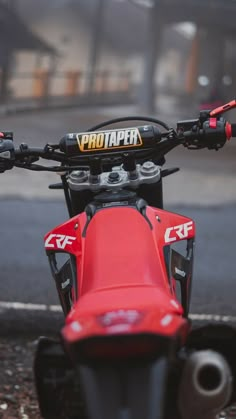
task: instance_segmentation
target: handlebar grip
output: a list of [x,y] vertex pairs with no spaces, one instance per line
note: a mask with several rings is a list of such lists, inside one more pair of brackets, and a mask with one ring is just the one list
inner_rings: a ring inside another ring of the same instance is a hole
[[13,139],[2,139],[2,136],[0,139],[0,173],[4,172],[5,170],[9,170],[14,166],[15,154],[14,144],[12,140]]
[[236,137],[236,123],[234,123],[229,125],[231,125],[231,137]]
[[236,124],[232,124],[228,122],[226,122],[225,127],[225,133],[227,140],[229,140],[234,137],[235,139],[236,135]]

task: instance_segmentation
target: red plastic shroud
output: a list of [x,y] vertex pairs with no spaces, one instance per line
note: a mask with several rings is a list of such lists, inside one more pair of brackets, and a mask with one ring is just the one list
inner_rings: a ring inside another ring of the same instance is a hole
[[[67,343],[71,343],[91,337],[121,334],[129,334],[148,333],[165,336],[179,336],[184,342],[189,328],[188,321],[182,317],[183,309],[175,297],[174,284],[170,285],[165,266],[163,247],[176,241],[194,237],[195,233],[195,226],[192,220],[183,216],[147,206],[146,213],[147,219],[134,208],[128,207],[114,207],[98,211],[89,223],[86,229],[86,214],[82,213],[51,231],[45,236],[45,248],[61,252],[62,242],[64,247],[63,251],[75,255],[77,262],[77,277],[79,297],[66,319],[66,324],[62,332],[63,337]],[[63,237],[70,237],[63,241]]]

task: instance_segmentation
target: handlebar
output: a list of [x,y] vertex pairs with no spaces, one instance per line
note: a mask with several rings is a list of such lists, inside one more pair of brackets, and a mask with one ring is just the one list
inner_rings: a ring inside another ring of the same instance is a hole
[[[198,149],[205,148],[217,150],[224,146],[225,142],[231,138],[236,136],[236,123],[231,124],[222,117],[222,113],[236,106],[236,99],[223,106],[212,111],[201,111],[197,119],[178,121],[176,130],[170,129],[163,132],[155,126],[151,125],[146,125],[132,128],[105,130],[93,131],[89,131],[82,133],[74,133],[68,134],[62,138],[58,144],[48,144],[43,148],[31,148],[26,144],[21,144],[17,150],[14,146],[12,132],[0,132],[0,172],[11,169],[15,166],[35,170],[60,171],[71,171],[80,168],[82,164],[89,166],[98,167],[101,160],[114,165],[117,161],[117,156],[121,156],[126,161],[126,165],[132,166],[134,158],[143,159],[151,155],[154,161],[159,161],[163,160],[165,154],[178,145],[181,144],[190,149]],[[51,160],[61,163],[61,166],[48,167],[33,164],[41,158]],[[132,156],[133,161],[127,163],[130,159],[126,156]],[[160,123],[166,129],[166,124]],[[139,116],[137,119],[146,119]]]

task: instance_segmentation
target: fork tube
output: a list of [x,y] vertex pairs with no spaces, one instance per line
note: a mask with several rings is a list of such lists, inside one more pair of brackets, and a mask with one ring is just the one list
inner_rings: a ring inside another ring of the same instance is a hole
[[73,217],[74,214],[73,213],[71,202],[71,198],[70,198],[68,185],[67,180],[66,174],[62,174],[61,177],[64,193],[66,203],[68,211],[70,217]]

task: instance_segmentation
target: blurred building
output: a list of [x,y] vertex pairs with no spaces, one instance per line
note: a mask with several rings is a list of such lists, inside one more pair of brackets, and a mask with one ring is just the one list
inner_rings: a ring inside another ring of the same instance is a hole
[[[16,71],[22,72],[26,71],[34,71],[36,66],[53,71],[62,72],[70,70],[87,72],[91,71],[91,66],[94,62],[91,56],[94,41],[96,44],[96,61],[95,66],[97,71],[111,71],[115,72],[128,71],[132,76],[133,86],[139,86],[143,78],[145,50],[147,46],[148,30],[148,10],[136,6],[130,2],[112,1],[103,1],[103,9],[98,23],[97,18],[99,0],[74,0],[63,1],[57,0],[34,2],[30,0],[18,0],[18,12],[30,28],[41,38],[53,45],[57,52],[57,56],[53,63],[48,55],[39,52],[37,63],[34,57],[26,52],[18,51],[16,55]],[[166,25],[161,42],[161,53],[156,78],[156,84],[172,91],[180,91],[184,89],[186,73],[185,64],[191,45],[191,41],[186,33],[171,25]],[[54,84],[53,88],[60,94],[64,88],[58,79]],[[12,88],[18,91],[24,88],[15,81],[11,84]]]
[[0,85],[0,96],[3,101],[9,93],[8,90],[8,83],[11,73],[14,69],[14,58],[18,53],[22,53],[24,51],[33,58],[38,54],[38,51],[42,52],[48,56],[54,55],[55,51],[47,42],[42,40],[29,29],[16,12],[15,7],[15,0],[7,1],[1,0],[0,3],[0,77],[1,82]]
[[[14,50],[14,73],[21,73],[45,70],[58,75],[53,81],[51,89],[59,95],[64,93],[64,85],[59,75],[68,72],[81,72],[87,76],[83,78],[84,86],[80,86],[82,90],[97,71],[118,73],[127,72],[131,75],[132,85],[137,95],[145,97],[145,91],[152,91],[172,93],[199,100],[206,98],[217,88],[222,99],[232,96],[231,92],[235,85],[234,68],[236,54],[234,49],[235,37],[233,11],[236,11],[236,3],[232,0],[197,1],[193,0],[160,0],[153,2],[154,8],[136,6],[135,0],[22,0],[13,0],[17,12],[31,33],[46,44],[50,44],[57,54],[49,54],[45,48],[38,49],[36,55],[25,49]],[[10,86],[14,94],[19,95],[30,90],[32,83],[26,76],[24,80],[12,80]],[[186,21],[192,24],[183,25]]]

